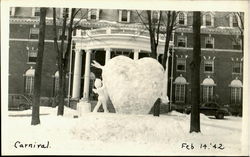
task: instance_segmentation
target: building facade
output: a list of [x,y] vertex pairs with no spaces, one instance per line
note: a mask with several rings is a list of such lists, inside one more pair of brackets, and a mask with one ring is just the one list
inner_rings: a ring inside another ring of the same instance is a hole
[[[92,90],[95,78],[101,78],[101,71],[91,66],[90,63],[94,60],[103,65],[110,59],[118,55],[124,55],[136,60],[141,58],[150,56],[150,40],[148,31],[143,23],[143,11],[130,10],[100,9],[80,9],[74,19],[76,27],[73,32],[72,43],[72,64],[70,72],[67,76],[67,87],[69,92],[65,94],[73,100],[78,100],[83,97],[89,99],[95,99]],[[201,31],[201,65],[200,70],[201,102],[215,101],[221,104],[233,106],[240,109],[242,105],[243,53],[242,45],[243,15],[231,12],[202,12]],[[14,7],[10,8],[9,65],[9,93],[20,93],[32,96],[34,85],[34,67],[36,63],[39,28],[39,8]],[[176,28],[172,36],[171,56],[169,60],[172,66],[170,67],[172,72],[169,76],[169,92],[171,103],[182,105],[190,104],[191,100],[190,71],[190,65],[192,58],[193,37],[192,36],[192,12],[183,12],[179,11],[177,15],[176,22]],[[44,58],[42,77],[42,91],[41,95],[44,100],[51,100],[57,95],[58,89],[58,75],[56,59],[57,55],[54,49],[52,19],[53,15],[52,8],[48,8],[46,18],[46,28]],[[160,33],[159,44],[157,50],[157,58],[160,63],[164,52],[165,35]],[[58,39],[62,39],[62,26],[63,8],[56,9],[58,19]],[[152,19],[159,17],[159,11],[152,11]],[[160,28],[164,30],[164,24]]]

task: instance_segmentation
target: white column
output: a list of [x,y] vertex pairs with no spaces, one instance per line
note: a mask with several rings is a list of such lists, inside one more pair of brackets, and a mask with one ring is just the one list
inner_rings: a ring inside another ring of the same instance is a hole
[[76,49],[75,52],[75,58],[74,69],[73,80],[73,84],[72,99],[79,99],[80,93],[81,77],[82,60],[82,51],[80,49]]
[[88,101],[89,97],[89,91],[90,75],[90,66],[91,54],[91,50],[85,50],[86,52],[86,56],[85,67],[84,82],[84,87],[83,96],[83,100]]
[[110,60],[111,56],[111,52],[110,48],[106,48],[105,51],[106,51],[105,58],[105,64]]
[[139,58],[139,51],[141,50],[137,49],[134,49],[134,60],[138,60]]

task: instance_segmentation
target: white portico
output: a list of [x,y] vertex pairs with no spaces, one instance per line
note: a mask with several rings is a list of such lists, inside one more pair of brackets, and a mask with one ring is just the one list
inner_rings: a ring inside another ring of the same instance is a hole
[[[89,101],[90,81],[90,75],[91,53],[98,49],[103,49],[105,52],[105,64],[111,59],[111,52],[116,49],[125,49],[130,50],[133,54],[133,59],[138,60],[140,52],[151,52],[150,45],[150,40],[149,35],[147,30],[144,30],[132,28],[112,28],[108,27],[108,28],[95,29],[91,30],[77,30],[76,35],[71,38],[75,44],[75,57],[73,65],[74,65],[73,78],[72,99],[80,99],[81,74],[82,70],[82,67],[85,67],[84,80],[83,97],[81,100],[85,101]],[[164,50],[164,45],[165,39],[164,35],[160,35],[158,48],[157,50],[158,54],[162,54]],[[85,65],[83,65],[82,56],[85,52]]]

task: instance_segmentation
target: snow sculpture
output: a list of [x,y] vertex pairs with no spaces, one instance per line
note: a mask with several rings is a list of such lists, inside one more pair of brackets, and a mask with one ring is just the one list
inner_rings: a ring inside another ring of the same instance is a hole
[[118,56],[109,60],[105,66],[101,66],[96,62],[92,65],[98,68],[102,68],[102,74],[105,91],[107,91],[103,93],[107,93],[117,113],[128,114],[148,114],[157,99],[162,97],[162,90],[164,79],[164,69],[157,60],[148,57],[137,60],[133,60],[127,57],[123,56]]
[[100,106],[102,105],[105,113],[109,112],[108,111],[107,106],[107,100],[108,98],[106,97],[104,85],[102,85],[102,81],[100,79],[96,79],[95,81],[95,85],[96,89],[93,89],[93,92],[98,94],[98,100],[97,104],[94,109],[93,112],[97,112]]

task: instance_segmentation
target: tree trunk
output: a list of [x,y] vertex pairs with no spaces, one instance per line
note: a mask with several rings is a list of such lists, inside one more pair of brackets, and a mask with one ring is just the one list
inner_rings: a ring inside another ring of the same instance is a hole
[[191,69],[191,101],[192,105],[191,114],[190,133],[193,132],[200,132],[200,113],[199,109],[200,99],[200,68],[201,56],[200,35],[201,17],[201,13],[196,11],[194,12],[193,13],[193,39],[194,43],[193,48],[193,59],[190,65]]
[[41,8],[40,11],[40,17],[39,32],[38,51],[36,63],[35,70],[34,87],[34,91],[32,111],[32,118],[31,125],[35,125],[40,124],[39,110],[40,104],[40,96],[41,86],[42,68],[43,59],[44,45],[45,34],[46,22],[46,8]]
[[151,52],[151,57],[156,59],[157,57],[157,45],[155,39],[155,30],[151,16],[151,11],[149,10],[147,10],[148,25],[149,29],[150,40]]
[[58,56],[58,62],[59,78],[59,99],[58,110],[57,115],[63,115],[64,113],[64,105],[65,89],[65,81],[66,73],[64,67],[64,45],[66,26],[68,10],[69,9],[65,9],[65,11],[63,19],[62,33],[61,46]]

